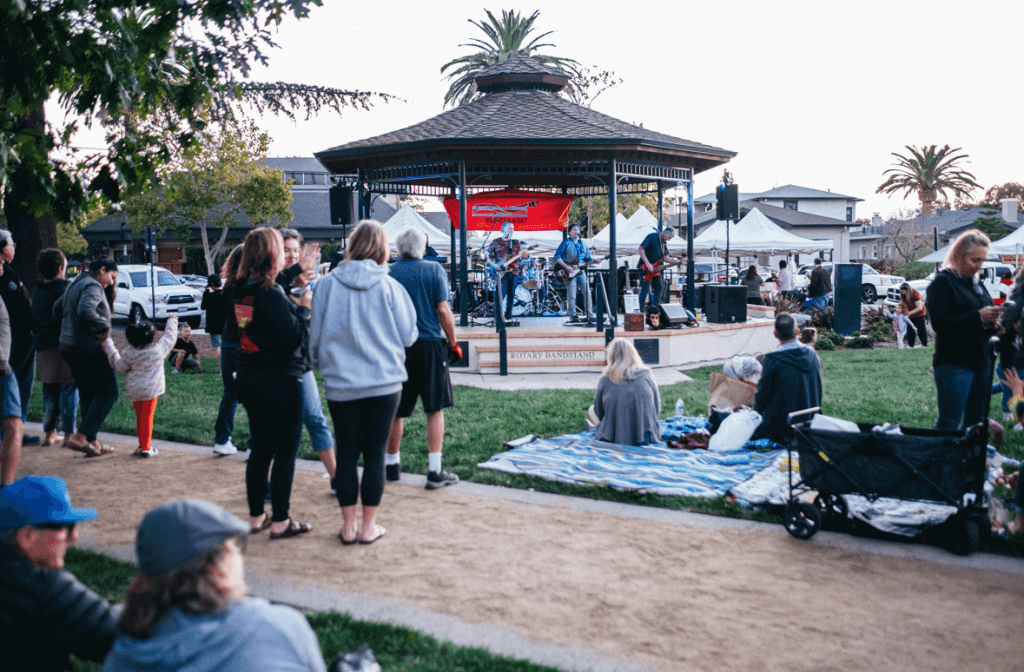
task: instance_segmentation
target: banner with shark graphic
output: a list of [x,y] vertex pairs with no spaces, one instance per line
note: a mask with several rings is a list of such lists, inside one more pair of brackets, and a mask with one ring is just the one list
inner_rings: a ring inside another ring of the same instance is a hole
[[[567,226],[569,209],[573,200],[573,196],[513,189],[502,190],[471,194],[468,203],[468,230],[499,231],[504,222],[509,221],[515,225],[516,231],[539,231],[562,230]],[[459,214],[459,199],[454,196],[449,196],[444,199],[444,205],[448,215],[456,228],[460,227]]]

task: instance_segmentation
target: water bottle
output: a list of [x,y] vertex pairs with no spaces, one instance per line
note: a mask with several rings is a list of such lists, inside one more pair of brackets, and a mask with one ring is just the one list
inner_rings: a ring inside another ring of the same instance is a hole
[[675,405],[675,417],[683,417],[684,403],[681,398],[677,398]]

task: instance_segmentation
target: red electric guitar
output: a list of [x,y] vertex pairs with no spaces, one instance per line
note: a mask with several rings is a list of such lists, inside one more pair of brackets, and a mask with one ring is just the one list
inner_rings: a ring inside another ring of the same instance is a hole
[[[678,267],[684,264],[686,261],[681,261],[665,264],[663,259],[653,263],[653,271],[644,273],[643,278],[643,282],[650,282],[652,279],[661,275],[663,271],[669,268]],[[642,271],[645,267],[643,262],[641,262],[640,267]]]

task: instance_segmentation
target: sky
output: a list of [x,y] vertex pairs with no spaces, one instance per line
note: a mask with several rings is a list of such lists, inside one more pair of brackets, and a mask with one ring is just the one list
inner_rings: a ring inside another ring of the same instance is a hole
[[[377,1],[362,3],[327,0],[305,20],[288,20],[275,37],[281,48],[270,52],[270,67],[255,69],[254,80],[287,81],[389,93],[403,100],[375,104],[371,111],[349,110],[295,123],[270,116],[257,121],[272,137],[270,156],[309,156],[318,151],[409,126],[441,113],[447,85],[439,71],[444,63],[471,51],[458,45],[483,34],[468,19],[484,20],[484,6],[499,15],[502,8],[539,13],[537,32],[556,31],[545,40],[556,45],[543,51],[613,72],[625,82],[596,99],[595,110],[652,130],[738,152],[727,166],[744,193],[792,184],[858,197],[857,216],[886,215],[901,207],[918,207],[917,199],[874,195],[885,171],[906,145],[951,144],[970,155],[966,167],[983,187],[1024,179],[1024,133],[1020,133],[1024,95],[1020,88],[1024,2],[976,0],[969,3],[900,0],[847,2],[688,1],[632,3],[530,2],[486,5],[478,2]],[[722,176],[720,168],[696,176],[695,196],[711,192]]]

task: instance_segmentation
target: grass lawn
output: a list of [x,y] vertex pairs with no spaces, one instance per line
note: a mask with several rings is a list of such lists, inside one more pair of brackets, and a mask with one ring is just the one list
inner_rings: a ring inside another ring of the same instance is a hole
[[[494,655],[483,649],[462,647],[440,642],[431,637],[410,629],[356,620],[346,615],[335,612],[307,614],[307,618],[317,635],[325,660],[328,665],[339,652],[351,651],[365,643],[369,645],[382,669],[410,672],[558,672],[558,668],[548,667]],[[66,559],[66,568],[85,584],[112,602],[121,602],[131,581],[138,573],[138,566],[86,550],[70,547]],[[78,672],[99,672],[101,665],[87,661],[77,661],[74,669]]]
[[[774,521],[773,515],[746,510],[721,498],[711,499],[635,494],[602,487],[563,484],[529,476],[507,474],[478,468],[477,464],[504,450],[503,442],[529,434],[548,437],[581,430],[587,407],[593,402],[593,390],[492,391],[460,386],[455,389],[456,406],[446,412],[444,464],[462,479],[496,485],[660,507]],[[898,422],[906,426],[933,427],[937,415],[934,380],[930,373],[932,346],[926,349],[845,350],[820,352],[824,367],[824,413],[859,422]],[[154,434],[159,438],[212,446],[214,424],[223,387],[214,359],[203,360],[205,374],[167,375],[167,391],[157,405]],[[707,388],[711,366],[687,372],[694,381],[661,387],[663,418],[673,414],[677,397],[685,401],[685,414],[706,413]],[[407,423],[402,448],[403,470],[413,473],[427,472],[426,419],[419,406]],[[108,431],[135,434],[134,410],[123,391],[103,428]],[[1024,455],[1024,433],[1009,431],[1003,453],[1020,460]],[[248,424],[244,409],[238,406],[233,441],[242,447],[248,437]],[[30,411],[31,419],[41,420],[41,386],[36,384]],[[300,457],[315,459],[307,433],[303,430]],[[992,417],[1000,419],[999,396],[992,397]]]

